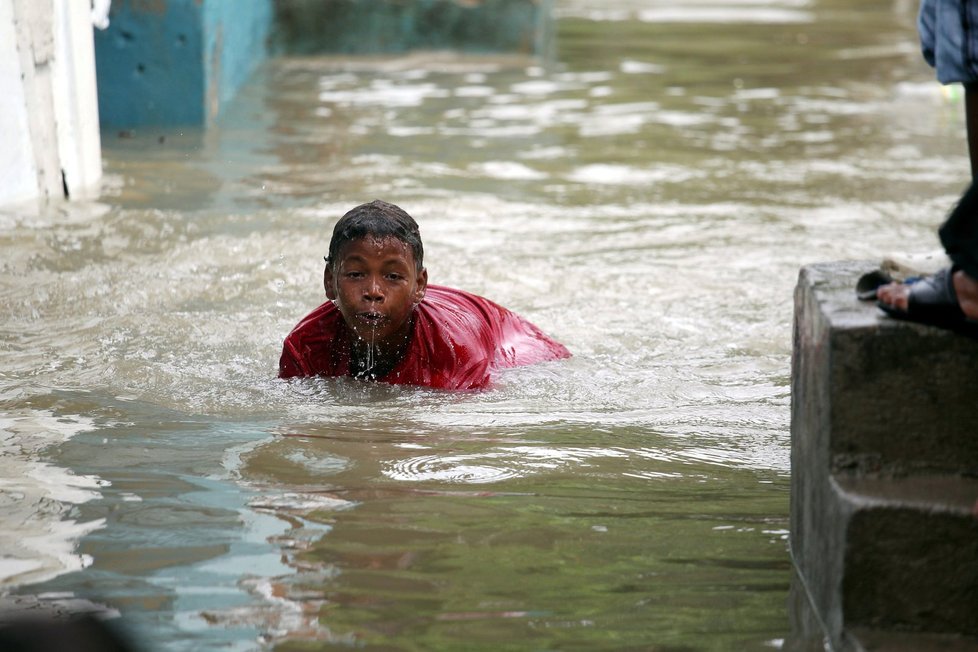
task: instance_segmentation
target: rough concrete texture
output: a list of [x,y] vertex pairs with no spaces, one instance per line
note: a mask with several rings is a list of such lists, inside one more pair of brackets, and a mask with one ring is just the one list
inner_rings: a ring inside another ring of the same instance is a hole
[[956,635],[928,634],[874,630],[855,627],[852,631],[852,637],[859,642],[859,652],[974,652],[978,647],[978,642],[974,638]]
[[[57,122],[54,112],[54,82],[53,64],[55,51],[54,34],[54,12],[52,0],[33,2],[17,0],[7,3],[2,15],[13,20],[19,68],[12,71],[20,78],[14,82],[15,103],[17,128],[25,130],[19,136],[28,135],[28,141],[19,147],[15,142],[13,150],[22,149],[28,164],[22,167],[30,190],[21,197],[10,197],[11,200],[36,197],[44,199],[60,198],[64,195],[62,171],[58,155]],[[0,133],[7,136],[5,127]]]
[[978,492],[978,445],[974,417],[978,384],[978,342],[940,329],[891,319],[871,303],[857,301],[854,288],[859,275],[876,267],[870,262],[846,262],[808,266],[801,271],[795,295],[795,323],[792,379],[792,443],[791,550],[802,592],[832,649],[861,649],[868,631],[881,641],[889,631],[932,633],[978,650],[978,623],[973,614],[978,601],[978,522],[974,513]]
[[951,512],[937,513],[923,511],[912,506],[865,508],[853,514],[847,532],[842,593],[842,602],[846,626],[863,626],[937,632],[953,632],[978,636],[978,518]]

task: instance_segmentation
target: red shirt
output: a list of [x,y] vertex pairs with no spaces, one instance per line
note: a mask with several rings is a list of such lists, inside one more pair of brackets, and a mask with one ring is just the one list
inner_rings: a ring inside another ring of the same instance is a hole
[[[414,311],[411,339],[404,356],[391,372],[376,380],[393,384],[410,384],[442,389],[475,389],[488,387],[493,370],[570,357],[569,351],[522,317],[486,299],[460,290],[429,285],[423,300]],[[280,365],[279,378],[299,376],[342,376],[350,374],[350,333],[338,309],[327,301],[305,317],[285,339]]]

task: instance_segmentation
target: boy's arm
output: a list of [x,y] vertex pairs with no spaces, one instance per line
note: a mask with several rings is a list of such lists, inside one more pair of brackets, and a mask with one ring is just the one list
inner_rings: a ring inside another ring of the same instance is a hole
[[[321,350],[331,342],[330,335],[332,326],[340,313],[327,301],[301,320],[284,339],[283,348],[279,363],[279,378],[288,378],[300,376],[314,376],[321,372],[317,367],[315,352]],[[332,318],[327,314],[332,312]]]
[[290,343],[287,340],[284,345],[279,364],[279,378],[288,378],[308,375],[304,370],[299,358],[295,353]]

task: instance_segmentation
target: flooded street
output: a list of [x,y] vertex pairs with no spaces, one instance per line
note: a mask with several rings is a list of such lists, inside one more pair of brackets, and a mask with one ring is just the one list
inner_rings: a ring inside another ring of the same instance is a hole
[[[101,197],[35,210],[0,209],[0,581],[10,595],[84,599],[118,612],[146,651],[370,648],[374,650],[759,650],[780,648],[791,636],[786,601],[792,570],[787,548],[792,291],[802,264],[938,249],[935,229],[969,179],[962,100],[938,85],[917,51],[914,2],[899,0],[702,0],[697,2],[556,0],[556,48],[546,60],[430,53],[383,59],[291,58],[268,61],[211,130],[148,128],[102,134],[105,175]],[[483,295],[527,317],[572,350],[572,359],[504,371],[491,391],[458,394],[337,379],[276,380],[281,341],[298,320],[323,301],[323,260],[334,221],[350,207],[379,197],[400,205],[419,221],[430,281]]]

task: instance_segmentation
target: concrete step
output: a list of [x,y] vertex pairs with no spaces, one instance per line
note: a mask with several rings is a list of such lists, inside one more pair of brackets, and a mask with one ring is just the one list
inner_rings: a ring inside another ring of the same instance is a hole
[[845,627],[861,626],[880,629],[959,634],[978,637],[978,516],[975,511],[978,500],[978,479],[951,477],[870,478],[835,476],[831,481],[844,512],[850,514],[846,524],[842,568],[841,603]]
[[978,638],[950,635],[929,634],[861,628],[855,628],[848,632],[846,650],[865,652],[975,652],[978,648]]
[[792,441],[791,550],[800,592],[813,615],[801,621],[817,624],[832,650],[862,649],[853,628],[862,628],[882,640],[887,632],[933,633],[954,641],[978,637],[978,520],[975,515],[978,487],[978,342],[941,329],[888,318],[872,303],[858,301],[854,289],[859,275],[876,267],[867,261],[812,265],[802,270],[795,294],[795,323],[792,380]]
[[941,329],[894,319],[877,308],[874,302],[860,302],[855,296],[855,284],[860,275],[877,267],[872,262],[863,261],[808,266],[802,270],[796,291],[795,368],[803,368],[804,378],[797,379],[817,391],[793,396],[793,412],[808,411],[810,422],[824,429],[826,452],[832,471],[861,471],[869,473],[961,473],[978,475],[978,341]]

